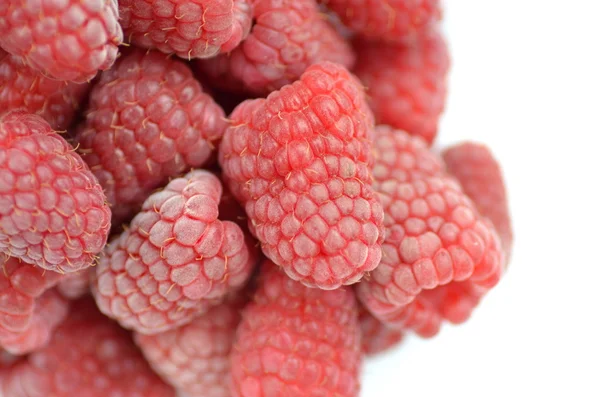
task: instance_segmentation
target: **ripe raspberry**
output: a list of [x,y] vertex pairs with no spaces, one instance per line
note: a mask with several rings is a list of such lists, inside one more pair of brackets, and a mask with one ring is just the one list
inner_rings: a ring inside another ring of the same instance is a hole
[[402,331],[391,328],[388,327],[379,320],[373,316],[365,309],[361,306],[359,309],[359,322],[361,330],[362,350],[366,355],[373,355],[381,353],[401,343],[404,337],[404,333]]
[[59,282],[56,287],[59,293],[64,297],[72,300],[79,299],[90,292],[90,279],[95,269],[93,268],[88,268],[77,272],[66,274]]
[[341,66],[330,63],[323,63],[309,67],[300,80],[265,98],[242,102],[231,115],[231,125],[226,131],[220,148],[219,159],[231,191],[245,206],[251,230],[261,243],[265,255],[283,268],[290,277],[309,286],[331,289],[358,281],[364,273],[376,267],[381,257],[380,246],[382,239],[382,209],[371,187],[371,177],[369,171],[372,119],[361,90],[354,77]]
[[34,351],[46,346],[50,339],[54,330],[65,318],[68,312],[68,302],[59,294],[53,290],[49,290],[39,297],[35,302],[35,309],[29,325],[24,332],[11,333],[7,334],[0,330],[0,345],[10,353],[18,355],[26,354]]
[[358,396],[361,358],[360,329],[358,323],[357,304],[351,289],[347,286],[330,291],[306,287],[290,279],[270,262],[263,264],[259,278],[259,286],[253,302],[244,309],[231,356],[233,397],[266,396]]
[[464,191],[474,202],[481,214],[489,218],[498,231],[502,244],[506,259],[510,257],[513,235],[506,191],[500,165],[486,146],[481,144],[466,142],[446,149],[443,154],[449,173],[458,179]]
[[22,108],[31,113],[38,114],[48,122],[54,130],[65,130],[70,124],[79,106],[89,89],[89,84],[78,84],[53,80],[46,77],[24,64],[20,58],[4,53],[0,49],[0,109],[13,109]]
[[399,42],[409,39],[414,39],[420,34],[432,28],[441,18],[440,0],[388,0],[384,1],[376,0],[320,0],[339,16],[345,25],[362,36],[380,41]]
[[246,242],[243,231],[232,222],[218,220],[218,205],[222,190],[219,179],[207,171],[193,171],[182,178],[174,179],[161,191],[150,196],[145,202],[140,213],[134,218],[129,229],[109,245],[97,268],[97,282],[93,285],[95,297],[99,307],[105,314],[118,320],[123,326],[145,334],[152,334],[169,330],[187,323],[223,298],[226,293],[243,285],[251,274],[255,256],[251,246]]
[[150,364],[158,374],[162,376],[165,381],[187,396],[210,397],[230,397],[229,388],[230,366],[229,358],[237,327],[240,320],[239,310],[246,301],[239,299],[223,303],[213,308],[203,315],[196,318],[190,323],[179,328],[155,335],[135,334],[135,340]]
[[57,80],[83,82],[91,80],[99,70],[105,70],[111,67],[116,58],[123,36],[118,21],[117,2],[112,0],[4,0],[0,4],[0,46],[10,53],[23,58],[24,62],[49,77]]
[[97,253],[104,247],[110,227],[110,209],[105,203],[105,197],[96,179],[74,149],[43,120],[38,116],[16,111],[0,116],[0,251],[45,269],[60,272],[72,272],[91,266]]
[[[249,92],[261,95],[278,89],[297,80],[310,65],[323,61],[330,61],[339,63],[346,67],[351,67],[354,62],[354,56],[351,48],[320,14],[315,0],[254,0],[253,5],[255,23],[247,39],[235,50],[228,54],[199,63],[201,70],[215,78],[214,73],[222,74],[226,71],[236,80],[240,81]],[[226,86],[233,85],[230,80]],[[218,67],[212,66],[216,63]]]
[[59,397],[84,396],[89,397],[114,396],[175,397],[175,391],[154,374],[139,351],[135,347],[129,333],[99,313],[91,300],[75,301],[68,317],[56,330],[47,346],[39,351],[33,353],[16,365],[5,378],[2,387],[5,396],[18,397],[40,397],[44,396]]
[[457,323],[465,322],[481,296],[497,283],[502,272],[502,255],[495,230],[479,216],[473,204],[452,179],[446,177],[422,179],[407,183],[387,182],[379,187],[378,192],[384,207],[386,232],[381,263],[357,288],[358,294],[365,306],[377,317],[387,324],[399,329],[410,329],[422,336],[432,336],[437,333],[442,319]]
[[358,42],[355,46],[357,58],[364,61],[357,63],[354,71],[367,88],[371,106],[378,122],[404,130],[413,135],[419,136],[431,144],[437,135],[438,121],[444,109],[446,96],[446,79],[450,64],[448,50],[442,36],[436,32],[430,32],[414,43],[392,46],[376,42]]
[[153,190],[165,184],[169,178],[180,174],[190,168],[203,166],[211,156],[214,148],[213,142],[221,138],[226,125],[222,109],[204,92],[187,65],[182,62],[167,58],[163,53],[135,50],[124,54],[111,70],[103,73],[98,83],[92,90],[88,114],[85,123],[78,132],[77,139],[80,144],[80,152],[104,188],[113,210],[113,223],[117,225],[136,213],[143,202]]
[[168,54],[174,53],[185,59],[213,57],[221,52],[226,52],[232,50],[248,35],[251,25],[251,8],[248,0],[119,0],[119,6],[120,22],[125,34],[131,43],[144,48],[156,48],[161,51]]

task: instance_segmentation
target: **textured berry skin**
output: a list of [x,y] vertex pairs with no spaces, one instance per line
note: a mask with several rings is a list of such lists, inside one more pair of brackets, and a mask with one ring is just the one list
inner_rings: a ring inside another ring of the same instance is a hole
[[143,202],[153,190],[165,184],[169,177],[177,176],[192,167],[200,167],[208,161],[214,149],[214,142],[221,138],[226,125],[222,109],[204,92],[187,65],[177,60],[169,59],[162,53],[134,50],[122,56],[113,69],[103,73],[98,83],[92,90],[89,108],[84,125],[79,129],[77,137],[82,155],[104,188],[113,210],[113,223],[117,225],[135,214]]
[[358,322],[357,304],[351,288],[345,287],[330,291],[307,287],[286,277],[278,268],[267,262],[260,270],[259,285],[253,301],[242,311],[242,321],[239,327],[231,356],[232,374],[232,397],[321,396],[358,396],[361,359],[360,328]]
[[408,44],[394,46],[376,42],[357,41],[355,47],[357,58],[363,61],[356,64],[354,72],[367,88],[370,104],[378,123],[385,124],[404,130],[413,135],[419,136],[431,144],[437,135],[439,118],[444,109],[447,89],[447,76],[450,65],[448,50],[445,42],[439,33],[432,31],[425,35],[415,42]]
[[268,98],[246,101],[239,105],[231,115],[231,125],[225,133],[220,149],[219,158],[225,177],[233,194],[244,204],[251,230],[261,243],[264,254],[284,269],[290,277],[307,285],[330,289],[357,282],[364,274],[377,266],[381,257],[380,244],[382,240],[382,209],[371,187],[370,175],[372,119],[361,89],[354,78],[341,66],[329,62],[310,67],[297,82],[271,94]]
[[[224,55],[200,64],[203,70],[214,77],[227,73],[235,80],[240,81],[248,92],[260,95],[267,94],[297,80],[310,65],[323,61],[335,62],[349,68],[354,64],[354,55],[352,49],[319,12],[315,0],[254,0],[253,5],[255,23],[247,39],[236,49],[229,54]],[[232,86],[229,81],[226,86]],[[213,66],[216,62],[218,67]]]
[[45,75],[56,80],[82,82],[91,80],[99,70],[105,70],[111,67],[116,58],[123,36],[118,20],[117,2],[113,0],[3,0],[0,4],[0,46],[10,53],[23,58],[24,62]]
[[158,374],[162,376],[164,380],[188,397],[230,397],[229,389],[230,369],[230,354],[234,340],[236,330],[241,318],[239,311],[244,300],[223,303],[211,309],[206,313],[196,318],[190,323],[179,328],[154,335],[135,334],[135,340],[150,364]]
[[330,9],[336,13],[345,25],[362,36],[380,41],[397,42],[413,39],[420,34],[432,28],[441,18],[440,0],[321,0]]
[[365,309],[360,306],[359,315],[359,322],[361,331],[362,349],[363,352],[368,355],[375,355],[388,350],[396,346],[402,342],[404,338],[404,332],[388,327],[379,320],[373,316]]
[[59,282],[56,287],[59,293],[64,297],[72,300],[79,299],[90,292],[90,279],[95,269],[93,268],[88,268],[77,272],[66,274]]
[[92,300],[75,301],[67,318],[56,330],[47,346],[39,351],[33,353],[12,368],[2,385],[5,396],[18,397],[66,397],[79,396],[92,397],[115,396],[140,397],[176,397],[175,391],[161,380],[150,368],[139,351],[135,347],[131,338],[127,332],[98,312]]
[[49,290],[39,297],[35,302],[35,309],[29,325],[25,331],[6,335],[0,331],[0,345],[7,351],[12,354],[21,355],[35,351],[47,345],[51,338],[54,329],[66,318],[68,311],[68,301],[63,298],[59,293],[54,290]]
[[457,324],[466,321],[482,295],[497,283],[502,272],[502,254],[496,232],[478,213],[474,205],[451,177],[434,177],[406,183],[391,181],[382,184],[378,190],[385,213],[385,240],[382,246],[382,259],[380,265],[357,288],[358,294],[368,310],[385,323],[398,329],[411,330],[424,337],[432,336],[437,333],[443,318]]
[[251,273],[255,263],[254,247],[248,244],[240,227],[231,222],[218,220],[218,206],[222,190],[218,177],[206,171],[192,171],[184,177],[175,179],[168,184],[165,189],[150,196],[145,202],[140,213],[132,220],[129,230],[123,232],[119,238],[111,242],[97,266],[97,281],[93,288],[99,308],[107,315],[118,320],[123,326],[145,334],[159,333],[187,323],[223,298],[226,293],[244,285]]
[[72,146],[50,128],[48,124],[38,116],[16,111],[0,116],[0,251],[42,268],[58,272],[72,272],[91,266],[106,242],[110,225],[111,211],[105,202],[106,198],[97,180]]
[[442,154],[449,173],[458,179],[464,191],[474,202],[481,214],[489,218],[496,228],[500,237],[507,261],[511,254],[513,235],[507,195],[501,168],[489,148],[482,144],[466,142],[446,149]]
[[125,35],[131,43],[143,48],[155,48],[167,54],[174,53],[185,59],[213,57],[220,53],[229,51],[236,47],[248,35],[251,25],[251,8],[248,0],[171,0],[119,0],[120,22]]
[[69,126],[89,88],[89,84],[78,84],[53,80],[48,78],[24,64],[20,58],[4,53],[0,49],[0,109],[15,109],[22,108],[31,113],[37,114],[47,121],[54,130],[65,130]]

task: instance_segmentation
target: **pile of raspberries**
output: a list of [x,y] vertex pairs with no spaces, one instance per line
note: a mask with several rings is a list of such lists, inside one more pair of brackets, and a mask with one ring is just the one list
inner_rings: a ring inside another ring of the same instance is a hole
[[488,291],[498,283],[510,258],[512,232],[502,172],[488,147],[468,142],[438,151],[432,149],[446,97],[449,51],[440,30],[442,14],[438,0],[4,0],[0,1],[0,349],[0,395],[4,397],[175,397],[359,396],[362,357],[395,347],[407,333],[433,338],[444,323],[464,323]]

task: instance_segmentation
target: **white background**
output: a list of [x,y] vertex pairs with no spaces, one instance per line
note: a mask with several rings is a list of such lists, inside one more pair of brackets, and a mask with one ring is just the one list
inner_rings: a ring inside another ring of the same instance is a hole
[[472,396],[600,396],[600,173],[600,2],[596,0],[545,1],[525,0],[446,0],[445,5],[445,27],[453,58],[447,110],[440,131],[438,147],[466,139],[478,140],[489,144],[502,164],[507,182],[515,232],[515,245],[510,269],[497,287],[484,300],[467,324],[458,327],[446,326],[436,338],[424,341],[412,336],[396,350],[367,361],[364,370],[362,395],[367,397]]

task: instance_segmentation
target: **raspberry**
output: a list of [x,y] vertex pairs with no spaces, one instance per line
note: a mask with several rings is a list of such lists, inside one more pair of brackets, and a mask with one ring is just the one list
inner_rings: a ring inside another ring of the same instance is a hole
[[93,285],[97,304],[104,313],[118,320],[123,326],[145,334],[152,334],[169,330],[187,323],[223,298],[226,293],[243,285],[251,274],[255,256],[251,245],[246,242],[242,230],[232,222],[218,220],[218,205],[222,190],[219,179],[207,171],[193,171],[182,178],[174,179],[163,190],[152,195],[146,200],[140,213],[132,220],[130,228],[110,244],[97,267],[97,283]]
[[330,61],[339,63],[346,67],[351,67],[354,62],[354,56],[351,48],[337,32],[327,22],[320,13],[315,0],[254,0],[253,5],[255,23],[247,39],[235,50],[228,54],[200,63],[200,69],[213,77],[226,73],[232,75],[226,86],[230,87],[232,78],[241,82],[247,91],[257,94],[265,94],[278,89],[297,80],[310,65],[323,61]]
[[357,57],[363,61],[356,64],[354,71],[367,88],[371,106],[378,122],[404,130],[413,135],[419,136],[431,144],[436,137],[439,119],[444,109],[446,96],[446,79],[450,64],[448,50],[442,36],[435,32],[430,32],[414,43],[394,46],[376,42],[366,42],[358,41],[355,46]]
[[226,125],[222,109],[204,92],[187,65],[182,62],[167,58],[163,53],[134,50],[124,55],[111,70],[103,73],[98,83],[92,90],[89,109],[85,123],[79,131],[77,137],[82,155],[104,188],[113,210],[113,223],[117,225],[135,214],[143,202],[153,190],[165,184],[169,177],[177,176],[192,167],[200,167],[208,161],[214,149],[213,142],[221,138]]
[[35,302],[35,309],[28,328],[23,332],[15,333],[7,335],[0,331],[0,345],[10,353],[19,355],[26,354],[46,346],[50,339],[54,330],[65,318],[68,312],[68,302],[54,290],[49,290],[39,297]]
[[105,197],[96,179],[74,149],[43,120],[38,116],[16,111],[0,116],[0,251],[45,269],[60,272],[73,272],[92,265],[96,255],[105,245],[110,225],[110,209],[105,203]]
[[501,240],[506,259],[510,257],[513,235],[506,191],[501,168],[491,152],[484,144],[466,142],[446,149],[443,154],[449,173],[458,179],[464,191],[474,202],[481,214],[489,218],[496,228]]
[[443,318],[455,323],[464,323],[483,294],[497,283],[502,271],[502,257],[496,232],[478,214],[473,204],[450,177],[433,177],[406,183],[388,181],[379,187],[378,192],[384,207],[386,235],[382,248],[382,260],[378,267],[357,288],[358,294],[365,306],[377,317],[389,325],[399,329],[412,330],[422,336],[428,337],[436,334]]
[[331,289],[358,281],[364,273],[376,267],[381,257],[380,246],[383,236],[381,227],[383,218],[382,209],[372,189],[369,168],[371,144],[369,140],[372,126],[372,118],[357,81],[343,67],[330,63],[323,63],[309,67],[300,80],[272,94],[266,99],[246,101],[239,105],[231,115],[231,126],[225,131],[218,158],[231,191],[245,206],[251,230],[262,244],[264,254],[284,269],[289,276],[309,286]]
[[83,82],[91,80],[99,70],[105,70],[111,67],[116,58],[123,36],[118,21],[117,2],[112,0],[4,0],[0,4],[0,46],[10,53],[23,58],[24,62],[49,77],[57,80]]
[[135,334],[135,340],[148,361],[159,375],[178,390],[188,396],[217,397],[230,397],[229,386],[230,369],[229,356],[240,319],[239,308],[246,301],[239,299],[224,303],[211,309],[207,313],[196,318],[190,323],[179,328],[155,335]]
[[266,262],[261,269],[258,289],[251,304],[244,309],[231,356],[233,397],[260,396],[358,396],[361,358],[360,329],[358,323],[357,303],[349,286],[329,291],[307,287],[288,278],[271,263]]
[[78,299],[90,292],[90,278],[95,269],[91,268],[87,268],[78,272],[66,274],[59,282],[56,287],[59,293],[64,297],[73,300]]
[[441,8],[438,0],[320,0],[339,16],[345,25],[362,36],[377,40],[392,42],[399,42],[409,39],[413,39],[420,34],[432,28],[441,18]]
[[248,0],[119,0],[120,21],[125,34],[133,44],[145,48],[156,48],[167,54],[174,53],[185,59],[213,57],[219,53],[232,50],[247,36],[251,26],[251,8]]
[[100,314],[91,300],[75,301],[68,317],[56,330],[47,346],[39,351],[33,353],[12,368],[5,378],[2,387],[5,396],[18,397],[50,396],[55,397],[84,396],[88,397],[115,396],[176,397],[175,391],[154,374],[139,351],[135,347],[128,333]]
[[71,123],[81,102],[88,92],[89,84],[78,84],[53,80],[46,77],[24,64],[20,58],[5,53],[0,55],[0,109],[13,109],[22,108],[31,113],[38,114],[48,122],[53,129],[60,130],[65,130]]
[[365,309],[360,306],[359,315],[359,322],[361,330],[362,350],[366,355],[373,355],[381,353],[401,343],[404,337],[404,333],[402,331],[391,328],[388,327],[379,320],[373,316]]

